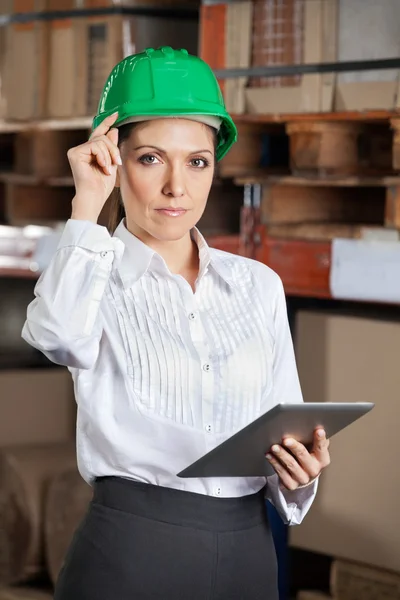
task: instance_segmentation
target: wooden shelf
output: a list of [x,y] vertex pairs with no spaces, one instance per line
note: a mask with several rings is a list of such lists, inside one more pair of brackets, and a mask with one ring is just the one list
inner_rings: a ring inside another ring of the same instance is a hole
[[15,173],[0,173],[0,181],[7,183],[15,184],[20,185],[46,185],[52,187],[74,187],[74,181],[72,176],[58,177],[54,177],[42,179],[34,175],[27,175]]
[[[393,118],[400,117],[400,110],[386,111],[388,110],[370,110],[357,112],[353,111],[321,113],[265,114],[233,114],[232,118],[237,123],[285,123],[291,121],[343,121],[376,122],[388,121]],[[90,130],[92,126],[92,116],[88,116],[69,119],[47,119],[35,121],[29,121],[25,122],[0,120],[0,133],[16,133],[16,132],[36,129],[55,130],[82,129],[86,129]]]
[[86,129],[90,130],[92,126],[92,117],[78,117],[80,118],[68,119],[48,119],[37,121],[17,122],[0,120],[0,133],[17,133],[21,131],[38,130],[61,130],[82,129]]
[[364,176],[332,177],[333,176],[316,177],[303,177],[287,175],[282,176],[278,175],[261,175],[259,171],[255,174],[234,178],[235,184],[242,186],[246,184],[266,184],[287,185],[311,187],[387,187],[400,185],[400,176],[391,175],[387,176],[378,176],[374,177]]
[[385,110],[370,110],[366,111],[352,111],[340,112],[318,113],[281,114],[251,114],[231,115],[236,123],[285,123],[291,121],[348,121],[371,122],[378,122],[387,121],[393,118],[400,117],[400,110],[395,110],[391,111]]

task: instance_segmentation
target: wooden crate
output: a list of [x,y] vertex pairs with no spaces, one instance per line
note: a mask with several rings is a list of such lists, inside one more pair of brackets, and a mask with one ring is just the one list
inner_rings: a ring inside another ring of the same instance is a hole
[[68,149],[86,142],[89,135],[89,131],[80,129],[67,129],[69,130],[55,129],[33,128],[22,131],[16,133],[14,137],[14,154],[15,158],[14,167],[14,172],[23,175],[31,175],[35,176],[39,179],[45,179],[53,177],[71,177],[71,171],[67,155]]
[[238,185],[261,186],[261,203],[258,220],[255,225],[266,229],[266,233],[271,236],[299,239],[329,240],[335,237],[362,237],[364,233],[370,238],[374,229],[381,239],[395,239],[400,228],[400,177],[356,177],[334,178],[272,176],[264,177],[254,177],[240,177],[236,179]]
[[[282,127],[273,124],[253,123],[239,123],[237,124],[238,134],[238,139],[229,152],[218,164],[218,174],[222,177],[232,178],[233,177],[246,176],[246,174],[255,172],[266,173],[288,172],[288,155],[285,151],[286,149],[287,137]],[[279,160],[277,165],[276,162],[277,157]]]
[[392,172],[392,134],[388,125],[370,125],[352,121],[344,122],[315,121],[305,122],[288,122],[286,128],[290,141],[290,165],[293,175],[324,175],[377,174],[388,174]]
[[42,184],[20,182],[16,181],[6,183],[6,211],[5,209],[7,223],[14,225],[41,224],[49,225],[65,221],[71,216],[71,203],[73,196],[73,187],[63,185],[53,186]]
[[391,572],[365,565],[343,560],[335,560],[332,565],[331,580],[331,592],[336,599],[340,600],[400,600],[400,574]]

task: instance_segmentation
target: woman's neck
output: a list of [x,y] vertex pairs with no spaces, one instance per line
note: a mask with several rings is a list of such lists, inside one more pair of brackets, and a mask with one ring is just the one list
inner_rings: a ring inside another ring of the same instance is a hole
[[182,239],[166,241],[155,238],[145,231],[139,228],[135,225],[130,225],[125,219],[125,225],[130,232],[160,255],[165,261],[171,273],[185,276],[190,273],[198,273],[199,267],[199,256],[198,247],[195,241],[191,237],[190,230]]

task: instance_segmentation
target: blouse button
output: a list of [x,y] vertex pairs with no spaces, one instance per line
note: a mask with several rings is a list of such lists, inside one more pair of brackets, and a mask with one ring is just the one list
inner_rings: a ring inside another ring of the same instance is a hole
[[208,433],[210,433],[212,431],[212,427],[209,423],[205,428]]
[[106,251],[102,251],[100,254],[101,258],[105,258],[107,256],[108,252]]
[[189,318],[190,320],[194,320],[196,316],[195,313],[191,312],[190,314],[189,312]]
[[203,366],[203,370],[207,372],[209,372],[211,367],[210,366],[209,364],[204,364]]

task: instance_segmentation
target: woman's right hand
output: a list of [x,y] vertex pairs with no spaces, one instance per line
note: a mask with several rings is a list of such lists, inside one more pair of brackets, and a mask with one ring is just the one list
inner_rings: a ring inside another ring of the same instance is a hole
[[115,186],[117,170],[118,165],[122,164],[120,152],[118,146],[118,130],[112,127],[118,116],[118,112],[106,118],[92,133],[88,141],[83,144],[70,149],[68,153],[68,158],[71,168],[75,185],[75,196],[72,202],[72,213],[71,218],[92,221],[96,223],[103,207]]

